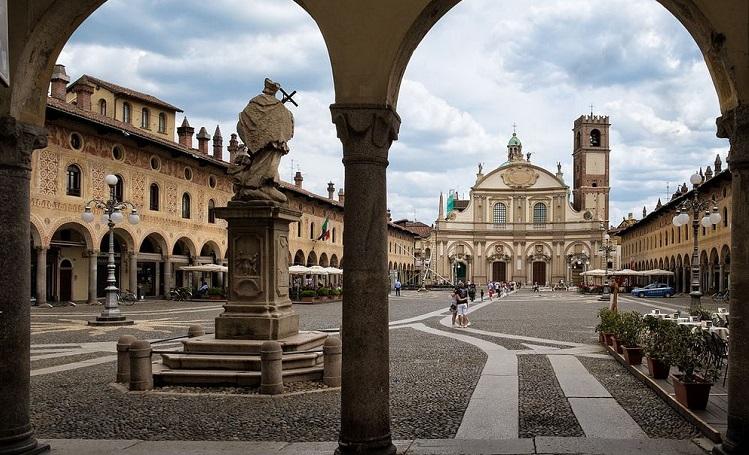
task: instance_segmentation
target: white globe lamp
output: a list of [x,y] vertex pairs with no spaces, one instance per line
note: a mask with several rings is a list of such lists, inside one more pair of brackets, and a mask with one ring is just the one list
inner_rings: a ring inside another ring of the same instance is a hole
[[111,219],[113,223],[117,224],[123,221],[124,217],[124,216],[120,210],[115,210],[111,215]]
[[92,212],[90,207],[86,206],[83,213],[82,213],[81,217],[83,221],[89,223],[93,221],[94,219],[94,215]]
[[110,174],[106,176],[105,177],[105,183],[111,187],[115,186],[117,184],[118,180],[117,176]]
[[131,213],[129,214],[128,219],[129,223],[133,225],[137,225],[139,223],[140,219],[139,214],[138,216],[137,210],[133,209]]
[[697,172],[690,177],[690,183],[695,186],[701,184],[702,182],[702,176],[700,176]]

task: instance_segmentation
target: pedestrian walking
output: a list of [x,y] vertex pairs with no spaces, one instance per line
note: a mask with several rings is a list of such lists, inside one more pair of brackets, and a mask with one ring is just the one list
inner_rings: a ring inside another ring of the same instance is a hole
[[458,318],[458,323],[460,328],[465,328],[471,325],[467,315],[468,305],[468,298],[467,291],[464,286],[458,290],[457,308]]
[[401,295],[400,290],[401,292],[401,287],[402,285],[399,279],[396,279],[394,286],[396,292],[395,296],[399,296]]
[[450,295],[450,305],[449,309],[452,315],[452,326],[454,327],[456,324],[456,320],[458,312],[458,308],[459,292],[457,286]]
[[480,291],[480,299],[482,303],[484,300],[484,292],[483,287]]

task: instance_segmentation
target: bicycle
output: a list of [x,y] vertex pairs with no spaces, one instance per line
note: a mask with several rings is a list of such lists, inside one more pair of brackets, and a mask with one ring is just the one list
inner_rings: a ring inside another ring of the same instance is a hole
[[716,293],[711,296],[713,302],[716,303],[727,303],[729,300],[729,291],[727,288],[725,291]]
[[182,287],[178,288],[172,288],[169,292],[170,300],[181,301],[187,300],[192,298],[192,293],[190,289]]
[[128,306],[134,305],[138,300],[136,295],[129,290],[125,291],[119,290],[117,293],[118,301],[121,305]]

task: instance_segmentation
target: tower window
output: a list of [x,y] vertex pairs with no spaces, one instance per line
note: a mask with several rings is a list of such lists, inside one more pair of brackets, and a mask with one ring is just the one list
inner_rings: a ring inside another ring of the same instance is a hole
[[189,219],[191,214],[191,205],[190,196],[188,193],[184,193],[182,199],[182,218]]
[[125,103],[123,104],[122,113],[122,118],[123,122],[130,123],[131,123],[131,107],[129,103]]
[[150,210],[157,211],[159,210],[159,186],[155,183],[150,184],[150,202],[149,206]]
[[593,147],[599,147],[601,144],[601,134],[599,130],[597,129],[593,129],[590,134],[590,145]]
[[150,113],[148,109],[143,107],[141,115],[141,128],[148,129],[150,124]]
[[581,146],[581,134],[579,130],[576,135],[575,144],[576,148],[580,148]]
[[106,116],[107,114],[107,104],[106,100],[102,99],[100,99],[99,102],[99,110],[101,115]]
[[166,114],[162,112],[161,114],[160,112],[158,119],[159,119],[158,128],[158,132],[163,133],[167,132],[166,131]]

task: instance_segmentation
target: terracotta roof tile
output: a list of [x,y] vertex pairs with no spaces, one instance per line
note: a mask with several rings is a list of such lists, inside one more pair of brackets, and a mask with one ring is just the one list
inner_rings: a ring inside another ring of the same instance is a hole
[[86,81],[102,87],[112,92],[117,95],[121,95],[140,100],[147,103],[160,106],[167,109],[179,112],[184,112],[179,108],[151,95],[140,92],[103,80],[85,74],[68,87],[69,92],[77,83]]

